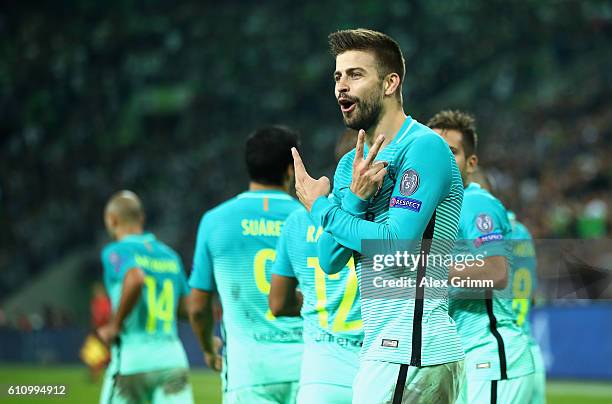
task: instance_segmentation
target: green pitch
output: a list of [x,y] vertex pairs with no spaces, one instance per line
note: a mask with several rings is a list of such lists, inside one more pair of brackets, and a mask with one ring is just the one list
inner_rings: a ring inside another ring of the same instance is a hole
[[[59,384],[67,386],[67,395],[61,398],[33,397],[22,397],[8,398],[5,391],[0,392],[0,403],[14,403],[18,404],[33,403],[40,403],[48,401],[60,403],[90,404],[98,403],[101,386],[101,380],[96,383],[91,381],[87,368],[82,366],[28,366],[16,365],[14,366],[0,366],[0,385],[4,391],[9,384],[34,385],[48,384],[55,385]],[[195,370],[191,372],[190,381],[193,387],[195,402],[210,404],[221,403],[220,384],[220,378],[218,374],[205,370]]]
[[[0,366],[0,385],[4,391],[11,384],[65,384],[67,388],[67,396],[62,398],[42,398],[21,397],[9,398],[5,391],[0,392],[0,403],[39,403],[47,401],[62,403],[98,403],[101,382],[95,383],[90,381],[87,369],[79,366],[31,366],[15,365],[15,366]],[[591,404],[606,404],[612,402],[612,383],[572,382],[565,382],[555,381],[548,384],[548,404],[568,404],[572,403]],[[196,403],[209,404],[221,403],[219,375],[205,370],[194,370],[191,374],[191,382],[193,387]]]

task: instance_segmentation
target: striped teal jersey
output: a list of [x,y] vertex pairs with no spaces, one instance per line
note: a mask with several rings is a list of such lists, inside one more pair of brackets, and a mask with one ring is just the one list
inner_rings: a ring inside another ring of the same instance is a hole
[[517,323],[529,337],[532,345],[537,344],[532,335],[529,315],[532,305],[533,294],[537,287],[537,276],[536,269],[537,263],[534,244],[531,234],[527,228],[520,222],[516,218],[515,214],[509,211],[508,216],[512,229],[511,238],[513,241],[512,245],[513,259],[510,278],[513,299],[512,306],[517,316]]
[[310,367],[302,366],[300,384],[321,383],[351,386],[358,367],[358,354],[363,338],[360,300],[355,267],[352,258],[348,263],[346,270],[332,275],[327,275],[320,267],[316,244],[323,231],[322,227],[316,227],[305,209],[298,209],[287,218],[277,248],[277,256],[271,272],[276,274],[297,279],[303,298],[301,313],[304,320],[304,361],[310,363],[305,356],[315,356],[320,359],[312,362]]
[[[516,316],[512,308],[512,298],[510,294],[510,281],[504,290],[486,289],[466,292],[456,289],[451,290],[450,313],[457,323],[466,355],[465,368],[468,379],[481,380],[505,380],[533,373],[533,362],[529,347],[528,337],[516,323]],[[470,254],[481,259],[494,256],[505,256],[508,260],[508,269],[512,268],[512,260],[508,242],[511,231],[506,210],[499,200],[475,183],[470,183],[465,191],[459,226],[458,241],[455,248],[456,254]]]
[[299,380],[299,369],[303,347],[301,318],[274,317],[268,307],[268,296],[270,289],[271,268],[276,256],[276,245],[286,218],[293,211],[301,206],[299,202],[284,192],[267,190],[244,192],[204,214],[199,226],[194,256],[193,269],[190,279],[190,287],[206,291],[218,291],[223,309],[222,329],[224,342],[224,367],[223,382],[225,391],[248,386],[295,381]]
[[157,370],[188,367],[188,361],[177,331],[176,314],[180,297],[188,295],[189,290],[180,257],[171,248],[155,238],[152,233],[138,235],[130,235],[107,245],[103,250],[101,256],[104,272],[104,282],[112,304],[113,312],[117,311],[120,302],[123,280],[129,269],[139,268],[145,273],[145,283],[139,300],[125,321],[119,336],[119,342],[113,346],[110,371],[122,374],[130,374]]
[[447,280],[448,266],[421,265],[417,270],[401,269],[402,274],[416,281],[416,287],[387,289],[381,294],[372,278],[371,259],[364,256],[362,240],[376,240],[390,250],[397,240],[416,241],[420,249],[422,239],[446,240],[432,245],[430,254],[450,255],[456,235],[463,193],[461,178],[454,157],[445,141],[429,128],[408,117],[392,141],[378,153],[377,160],[388,161],[388,173],[379,192],[368,201],[363,201],[350,192],[350,187],[355,149],[341,159],[336,171],[333,191],[329,198],[317,198],[310,213],[315,223],[323,225],[324,231],[319,241],[319,257],[326,272],[336,272],[340,263],[353,253],[355,257],[361,297],[364,338],[361,359],[424,366],[446,363],[462,359],[464,355],[454,321],[448,316],[448,302],[446,293],[432,298],[422,280],[427,279]]

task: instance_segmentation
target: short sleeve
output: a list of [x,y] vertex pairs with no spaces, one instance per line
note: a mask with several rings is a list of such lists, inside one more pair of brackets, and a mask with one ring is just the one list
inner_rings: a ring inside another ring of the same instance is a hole
[[295,214],[291,214],[286,220],[276,247],[276,258],[272,267],[271,272],[273,274],[289,277],[296,277],[291,261],[289,253],[289,247],[291,243],[290,239],[296,222],[295,219]]
[[192,272],[189,281],[189,285],[190,287],[206,291],[215,291],[216,289],[213,272],[213,263],[209,248],[209,234],[211,230],[209,223],[208,216],[204,215],[200,222],[196,240],[196,245],[194,254]]
[[113,282],[122,281],[125,275],[129,270],[129,269],[138,267],[135,261],[134,253],[129,248],[122,248],[117,244],[111,244],[103,250],[101,259],[103,264],[104,274],[105,281]]
[[177,260],[179,264],[179,271],[178,278],[180,294],[181,296],[185,296],[189,295],[190,291],[190,289],[186,276],[184,268],[182,264],[182,260],[178,257],[177,256]]
[[463,207],[460,228],[460,240],[466,249],[476,254],[481,254],[486,257],[493,256],[510,256],[510,250],[507,239],[510,234],[511,227],[508,221],[505,209],[501,203],[489,195],[472,195],[466,194],[466,202]]

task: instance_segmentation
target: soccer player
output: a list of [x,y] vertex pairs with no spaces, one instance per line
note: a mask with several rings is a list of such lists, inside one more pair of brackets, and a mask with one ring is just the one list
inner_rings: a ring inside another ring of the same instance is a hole
[[416,285],[408,290],[401,290],[383,298],[371,298],[372,284],[364,284],[363,279],[371,269],[364,265],[362,240],[379,240],[384,245],[393,246],[396,240],[409,240],[421,243],[425,253],[450,254],[453,243],[432,243],[431,239],[455,241],[463,191],[460,174],[452,154],[443,139],[428,128],[404,113],[401,92],[405,68],[403,56],[397,43],[386,34],[364,29],[337,31],[330,35],[331,52],[336,58],[335,93],[346,126],[359,131],[356,148],[341,159],[336,170],[333,191],[329,199],[330,184],[326,176],[316,180],[309,176],[297,151],[293,151],[296,170],[296,190],[299,198],[310,213],[314,223],[324,229],[318,244],[318,253],[322,269],[329,274],[339,272],[354,253],[361,295],[364,341],[360,358],[360,367],[353,385],[354,403],[454,403],[462,380],[464,354],[454,322],[448,314],[447,298],[423,298],[427,293],[423,278],[448,278],[448,268],[444,266],[430,266],[422,262],[414,272],[406,269],[405,275],[415,280]]
[[179,304],[183,306],[189,292],[181,261],[176,252],[149,233],[143,233],[144,212],[140,199],[131,191],[121,191],[110,199],[105,210],[105,222],[108,232],[115,241],[105,247],[102,253],[105,286],[112,303],[113,315],[109,323],[98,329],[98,336],[107,343],[112,343],[111,362],[107,370],[100,400],[100,404],[117,403],[193,403],[192,390],[188,380],[188,361],[183,347],[177,333],[176,315]]
[[486,281],[488,287],[470,289],[474,283],[460,285],[469,290],[469,294],[460,289],[454,291],[450,307],[450,312],[458,327],[466,354],[466,381],[458,403],[505,403],[528,402],[533,390],[533,376],[534,368],[528,338],[516,323],[510,295],[493,289],[505,289],[509,283],[508,244],[511,229],[506,210],[499,200],[475,183],[470,181],[470,176],[477,167],[477,138],[474,120],[470,115],[457,111],[441,111],[428,122],[429,126],[447,141],[460,169],[464,185],[466,186],[461,213],[456,254],[474,258],[456,261],[450,272],[451,285],[458,285],[452,280]]
[[508,211],[508,219],[512,228],[511,234],[513,255],[511,274],[511,288],[513,297],[512,306],[515,311],[517,324],[529,338],[529,344],[534,363],[535,372],[534,377],[534,390],[529,404],[540,404],[546,402],[546,373],[544,361],[539,345],[532,335],[529,315],[532,305],[534,292],[537,286],[537,276],[536,271],[537,263],[532,236],[527,227],[517,220],[514,212]]
[[[211,368],[222,371],[222,380],[224,403],[294,403],[296,395],[303,347],[301,318],[275,317],[268,307],[268,296],[270,289],[270,269],[276,257],[276,245],[286,218],[293,211],[300,207],[300,203],[288,194],[293,175],[291,148],[298,145],[298,135],[289,128],[278,126],[260,128],[246,142],[246,162],[250,178],[249,190],[238,195],[204,214],[198,230],[192,273],[189,281],[192,288],[190,308],[190,322],[204,352],[205,361]],[[225,344],[221,359],[213,338],[212,297],[218,291],[223,310],[222,335]]]
[[[316,227],[306,210],[301,208],[292,213],[287,219],[277,246],[277,257],[272,269],[271,291],[269,297],[270,307],[274,315],[294,316],[301,315],[304,320],[304,349],[297,400],[298,404],[337,404],[352,403],[352,384],[359,365],[359,352],[363,339],[360,300],[353,258],[348,261],[346,270],[333,275],[328,275],[321,269],[317,252],[317,242],[323,231],[322,227]],[[346,132],[339,140],[336,151],[337,160],[353,147],[355,140],[354,133]],[[300,297],[296,294],[298,286],[303,296],[300,313]]]

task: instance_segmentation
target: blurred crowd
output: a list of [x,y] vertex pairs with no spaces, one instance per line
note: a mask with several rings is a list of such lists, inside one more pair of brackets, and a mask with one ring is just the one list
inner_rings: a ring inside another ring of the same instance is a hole
[[495,185],[496,191],[509,208],[515,210],[519,219],[524,222],[536,238],[573,238],[588,239],[609,237],[612,226],[612,109],[608,108],[603,112],[575,121],[547,120],[529,137],[502,144],[490,142],[484,150],[492,152],[483,154],[485,165],[490,167],[489,171]]
[[[115,9],[102,3],[80,2],[60,12],[52,3],[31,7],[18,2],[0,13],[0,40],[6,52],[0,63],[0,263],[0,306],[51,266],[85,251],[96,255],[107,238],[102,221],[102,210],[107,197],[119,189],[134,189],[144,200],[149,228],[178,251],[189,269],[199,218],[204,211],[243,190],[247,184],[241,146],[249,133],[262,124],[284,123],[302,131],[302,150],[313,175],[329,175],[333,169],[334,145],[343,127],[333,93],[333,61],[327,49],[327,35],[336,29],[362,26],[382,30],[399,40],[407,62],[405,109],[423,123],[441,108],[461,108],[476,115],[481,137],[481,160],[497,183],[497,194],[538,237],[606,237],[610,235],[612,157],[612,94],[610,45],[612,37],[612,6],[607,2],[568,1],[559,6],[533,0],[512,3],[501,12],[497,4],[484,0],[466,2],[398,1],[384,7],[372,0],[357,0],[345,14],[310,1],[288,5],[278,1],[242,6],[187,0],[179,3],[153,2],[146,7],[131,3]],[[21,315],[23,328],[71,322],[71,315],[56,308],[36,316]],[[101,271],[79,262],[80,270],[99,278]]]

